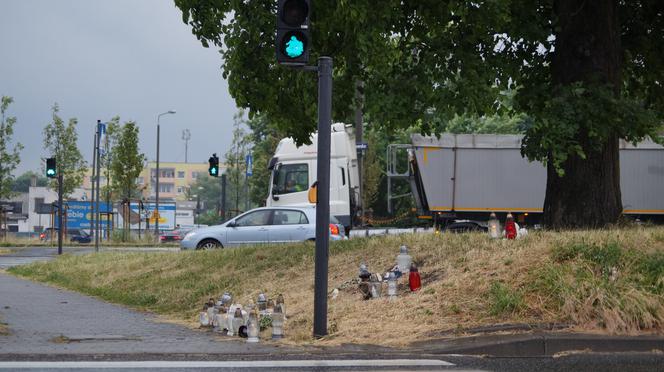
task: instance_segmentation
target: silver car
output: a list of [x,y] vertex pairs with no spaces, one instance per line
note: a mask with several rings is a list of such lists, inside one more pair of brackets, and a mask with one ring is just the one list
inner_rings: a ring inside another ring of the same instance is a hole
[[[265,207],[251,210],[230,220],[223,224],[194,230],[186,234],[180,243],[181,249],[206,249],[231,247],[254,244],[298,242],[315,239],[315,231],[316,209],[312,207]],[[330,216],[330,240],[340,240],[345,239],[345,230],[335,217]]]

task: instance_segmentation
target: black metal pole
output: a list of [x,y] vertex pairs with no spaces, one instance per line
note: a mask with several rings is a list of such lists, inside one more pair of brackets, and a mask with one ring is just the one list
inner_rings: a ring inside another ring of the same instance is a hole
[[[58,255],[62,255],[63,231],[63,206],[62,208],[63,202],[63,182],[62,167],[58,172],[58,212],[59,216],[58,227]],[[61,162],[63,160],[57,159]]]
[[317,192],[316,223],[315,258],[315,282],[314,305],[314,337],[322,337],[327,335],[327,298],[328,276],[329,232],[329,217],[330,151],[332,100],[332,78],[333,62],[331,57],[319,57],[318,62],[318,132],[317,179],[318,183]]
[[[363,103],[364,99],[363,86],[363,81],[356,81],[355,92],[356,105],[355,110],[355,127],[356,143],[361,144],[363,141]],[[360,217],[364,218],[363,191],[363,173],[364,169],[363,162],[363,150],[355,150],[357,153],[357,162],[359,178],[357,187],[359,188],[358,197],[356,201],[356,207]],[[349,223],[352,228],[357,217],[354,210],[350,209],[351,214]],[[361,219],[358,219],[359,226],[363,224]]]
[[97,136],[97,132],[95,131],[94,139],[93,144],[93,161],[92,170],[91,185],[90,208],[90,218],[91,216],[90,225],[90,236],[93,236],[94,223],[95,219],[95,211],[94,207],[95,195],[95,183],[96,161],[96,156]]
[[157,136],[157,140],[156,163],[156,177],[155,200],[155,207],[154,211],[155,221],[155,235],[156,239],[159,239],[159,175],[160,170],[159,161],[160,134],[159,116],[158,115]]
[[97,125],[96,148],[95,154],[96,160],[96,187],[95,210],[95,252],[99,252],[99,242],[100,220],[100,210],[99,206],[100,192],[100,162],[99,151],[101,132],[101,121],[97,119]]
[[226,175],[225,173],[221,175],[221,202],[220,207],[221,205],[222,220],[225,221],[226,219],[226,194],[227,182]]

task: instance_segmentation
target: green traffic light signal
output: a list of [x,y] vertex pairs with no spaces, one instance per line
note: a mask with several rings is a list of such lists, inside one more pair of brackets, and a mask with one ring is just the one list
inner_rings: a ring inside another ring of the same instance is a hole
[[285,53],[291,58],[295,58],[299,57],[303,54],[304,50],[304,43],[300,40],[295,35],[291,35],[290,39],[286,43]]
[[219,169],[219,159],[216,155],[216,153],[209,158],[209,175],[213,176],[214,177],[218,177]]
[[56,176],[56,159],[54,158],[47,158],[46,161],[46,176],[49,178],[55,178]]
[[277,0],[277,28],[275,44],[276,48],[276,55],[278,63],[288,65],[306,65],[308,62],[310,45],[310,0]]

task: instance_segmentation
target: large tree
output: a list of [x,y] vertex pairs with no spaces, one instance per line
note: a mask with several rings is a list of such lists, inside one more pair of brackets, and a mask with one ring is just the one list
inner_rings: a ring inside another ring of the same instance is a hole
[[[410,127],[417,123],[424,134],[439,133],[447,119],[458,113],[489,114],[506,111],[499,98],[504,91],[516,97],[514,109],[529,115],[522,152],[531,159],[545,161],[549,170],[543,220],[551,227],[598,226],[615,221],[622,210],[619,181],[618,139],[634,142],[655,134],[664,113],[664,9],[664,3],[658,0],[615,1],[529,0],[475,1],[447,0],[414,0],[356,1],[316,0],[312,17],[312,61],[323,54],[334,57],[334,119],[350,121],[356,80],[364,83],[365,109],[371,125],[387,131]],[[223,76],[228,79],[230,92],[239,106],[249,108],[249,116],[262,112],[275,127],[305,143],[316,122],[316,75],[277,66],[274,54],[275,1],[174,0],[183,13],[183,19],[205,46],[213,44],[221,49]]]
[[[86,168],[86,163],[77,145],[77,119],[71,118],[66,126],[64,122],[58,115],[59,107],[57,103],[52,106],[52,121],[43,129],[44,141],[44,146],[48,152],[48,157],[55,157],[57,165],[57,173],[62,174],[63,180],[63,194],[65,198],[72,193],[75,188],[81,186]],[[55,190],[58,190],[57,179],[51,181],[50,187]]]
[[12,97],[2,96],[0,102],[0,199],[9,197],[12,192],[12,187],[13,177],[12,173],[16,168],[20,160],[19,154],[23,147],[20,143],[16,143],[12,148],[11,144],[13,132],[13,127],[16,121],[16,117],[6,115],[9,106],[13,101]]

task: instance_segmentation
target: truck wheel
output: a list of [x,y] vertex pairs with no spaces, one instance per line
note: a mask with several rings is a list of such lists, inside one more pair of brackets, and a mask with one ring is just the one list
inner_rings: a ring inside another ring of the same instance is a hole
[[222,248],[222,246],[217,240],[213,239],[205,239],[198,244],[196,248],[198,250],[206,250],[213,249]]

